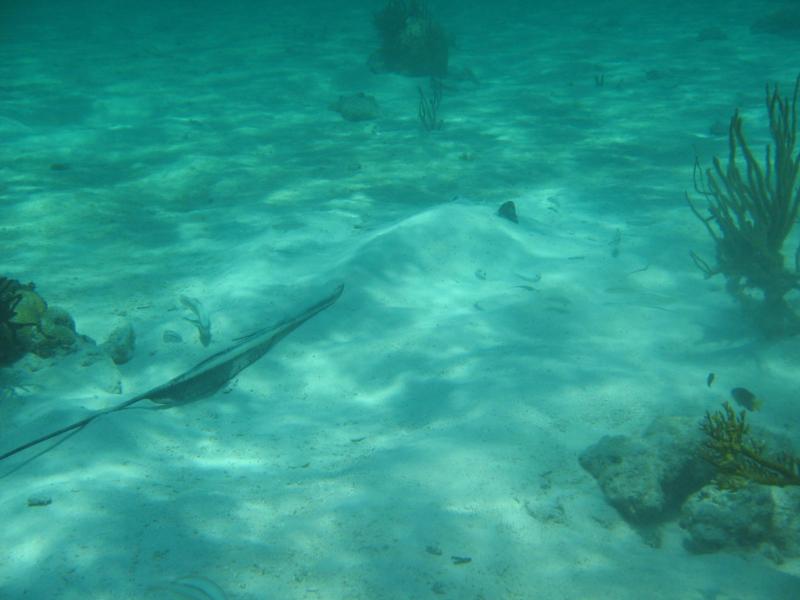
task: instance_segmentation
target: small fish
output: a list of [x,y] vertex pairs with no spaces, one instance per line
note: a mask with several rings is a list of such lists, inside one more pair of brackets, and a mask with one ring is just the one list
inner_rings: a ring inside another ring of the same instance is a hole
[[203,346],[207,347],[211,340],[211,326],[209,317],[201,302],[197,299],[183,295],[180,295],[180,302],[196,316],[192,317],[184,317],[185,320],[192,324],[197,328],[200,341]]
[[711,386],[715,380],[715,373],[712,372],[708,373],[706,380],[707,386],[707,388]]
[[755,394],[746,388],[736,387],[731,390],[731,396],[738,404],[749,411],[755,411],[760,409],[763,404],[761,400],[757,398]]

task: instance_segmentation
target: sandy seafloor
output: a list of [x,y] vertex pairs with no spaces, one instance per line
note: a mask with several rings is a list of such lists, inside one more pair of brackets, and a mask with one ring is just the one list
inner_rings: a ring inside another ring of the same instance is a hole
[[[455,36],[450,63],[474,70],[480,85],[445,91],[442,130],[425,134],[417,122],[417,79],[369,72],[364,63],[376,44],[370,16],[383,2],[289,6],[257,3],[142,5],[134,16],[124,3],[5,3],[0,11],[0,263],[4,275],[35,282],[43,297],[73,314],[79,332],[101,342],[115,326],[130,321],[138,334],[134,360],[115,369],[82,366],[75,355],[5,371],[0,416],[2,451],[165,381],[247,332],[282,319],[343,282],[346,290],[336,305],[307,323],[213,397],[164,411],[134,409],[105,416],[31,462],[32,451],[0,463],[0,597],[4,599],[128,599],[169,597],[151,585],[193,574],[215,581],[231,599],[774,599],[800,598],[800,560],[777,564],[760,552],[696,555],[685,551],[677,523],[664,526],[661,547],[652,547],[610,507],[576,456],[605,434],[637,435],[658,415],[697,416],[716,408],[735,384],[756,389],[767,403],[754,420],[797,439],[799,339],[764,342],[747,325],[719,279],[705,280],[688,257],[690,248],[712,259],[712,242],[685,204],[695,153],[705,162],[727,150],[725,137],[709,133],[740,106],[753,144],[764,142],[763,84],[774,80],[789,88],[800,66],[797,40],[749,32],[759,6],[741,9],[714,3],[564,3],[562,9],[532,10],[526,2],[436,2],[436,14]],[[327,107],[338,95],[361,91],[376,96],[383,112],[376,121],[351,124]],[[181,294],[199,298],[211,314],[213,342],[203,349],[178,300]],[[497,206],[508,199],[518,204],[519,225],[496,217]],[[727,39],[698,41],[699,30],[718,26]],[[166,328],[181,334],[180,344],[163,343]],[[29,497],[49,497],[50,506],[28,507]],[[471,557],[469,564],[454,565],[450,556]]]

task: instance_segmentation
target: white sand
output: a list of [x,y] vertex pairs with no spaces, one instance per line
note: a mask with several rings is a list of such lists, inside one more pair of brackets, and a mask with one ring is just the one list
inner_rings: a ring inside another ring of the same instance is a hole
[[[578,466],[577,455],[605,434],[638,434],[658,415],[702,416],[738,384],[756,389],[768,402],[758,421],[797,437],[796,366],[800,341],[759,342],[744,324],[721,279],[704,280],[687,256],[690,248],[712,258],[713,246],[684,203],[693,157],[725,152],[726,141],[707,134],[710,124],[741,105],[755,140],[763,140],[762,83],[794,77],[796,44],[748,33],[753,15],[729,13],[716,20],[692,5],[659,13],[596,8],[538,16],[513,3],[483,15],[477,6],[440,8],[460,40],[452,61],[471,67],[482,81],[477,90],[445,93],[445,130],[424,135],[416,124],[416,80],[368,73],[363,62],[374,44],[368,16],[379,3],[351,3],[346,10],[283,7],[242,19],[243,10],[169,9],[132,19],[109,5],[98,11],[40,10],[38,23],[18,16],[0,62],[0,77],[9,88],[0,108],[1,273],[35,283],[45,299],[70,311],[80,332],[100,341],[117,325],[129,320],[137,332],[136,356],[118,370],[65,357],[32,374],[17,367],[16,393],[1,402],[2,451],[168,380],[243,334],[290,315],[344,281],[340,302],[301,327],[214,397],[165,411],[134,409],[103,417],[27,465],[35,450],[0,463],[0,598],[119,599],[168,597],[149,586],[193,573],[212,579],[233,599],[642,599],[788,599],[800,597],[800,560],[775,564],[760,553],[693,555],[684,550],[678,525],[665,525],[661,547],[653,548],[607,504],[594,480]],[[349,124],[325,108],[339,93],[374,93],[385,112],[377,122]],[[203,349],[178,299],[183,293],[200,299],[211,314],[213,342]],[[726,28],[728,41],[698,43],[696,31],[715,23]],[[497,218],[497,205],[511,198],[518,204],[519,225]],[[184,342],[164,344],[164,329],[177,330]],[[28,507],[29,497],[50,497],[49,506]],[[707,372],[716,372],[717,384],[706,389]]]

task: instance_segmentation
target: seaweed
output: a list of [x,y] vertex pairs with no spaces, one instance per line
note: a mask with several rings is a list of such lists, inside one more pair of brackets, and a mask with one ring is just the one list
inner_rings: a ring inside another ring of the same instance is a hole
[[418,118],[424,130],[428,132],[439,130],[443,127],[443,121],[439,116],[439,107],[441,103],[443,86],[440,80],[432,77],[430,82],[431,96],[426,95],[422,87],[418,86],[419,97],[418,112]]
[[[728,135],[729,155],[725,167],[717,156],[713,161],[713,167],[703,171],[695,160],[694,190],[706,199],[708,215],[701,213],[687,193],[685,197],[693,213],[703,223],[716,246],[716,265],[711,265],[695,253],[689,252],[692,260],[708,279],[720,273],[726,278],[728,290],[768,337],[800,333],[800,317],[787,302],[786,296],[790,291],[800,289],[800,246],[795,252],[792,267],[786,267],[783,247],[796,222],[800,208],[800,190],[797,183],[800,170],[800,155],[795,152],[797,129],[797,102],[800,91],[800,76],[797,77],[791,97],[782,97],[778,86],[766,85],[766,104],[770,131],[774,146],[767,145],[763,164],[755,157],[743,133],[743,121],[737,109],[730,120]],[[740,171],[737,161],[739,153],[744,160],[744,172]]]
[[800,485],[800,458],[788,452],[769,453],[765,442],[755,439],[751,434],[744,409],[738,415],[728,402],[724,402],[721,410],[713,413],[707,412],[700,426],[707,437],[703,443],[700,451],[701,457],[715,467],[718,472],[717,485],[723,488],[736,489],[750,482],[779,487]]

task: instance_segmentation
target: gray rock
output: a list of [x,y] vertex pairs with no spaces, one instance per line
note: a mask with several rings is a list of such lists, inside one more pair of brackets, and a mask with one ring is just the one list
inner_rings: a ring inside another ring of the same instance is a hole
[[657,456],[643,443],[624,436],[605,436],[597,443],[587,449],[579,458],[581,466],[594,476],[609,503],[617,509],[625,519],[635,523],[646,523],[656,521],[665,509],[665,500],[659,481],[660,464]]
[[133,357],[135,346],[135,333],[133,327],[129,322],[111,331],[106,341],[101,344],[101,349],[107,353],[117,365],[126,363]]
[[375,98],[362,92],[353,94],[340,96],[337,100],[330,105],[330,109],[339,113],[346,121],[358,121],[373,120],[378,118],[380,112],[378,104]]
[[767,540],[770,536],[775,505],[768,487],[749,483],[747,486],[735,490],[719,489],[712,485],[706,486],[691,496],[683,506],[680,522],[681,527],[687,531],[688,535],[684,542],[685,547],[692,552],[703,553],[731,549],[750,549]]
[[714,471],[698,457],[698,447],[703,438],[695,419],[680,417],[659,417],[651,424],[640,439],[626,436],[605,436],[600,441],[586,449],[579,457],[580,464],[597,480],[608,502],[617,509],[624,518],[635,525],[650,525],[662,522],[675,514],[688,496],[710,481]]
[[683,543],[688,550],[698,553],[751,550],[763,547],[771,558],[776,561],[800,555],[800,489],[771,487],[750,483],[737,489],[719,489],[712,485],[706,486],[691,496],[684,505],[681,513],[680,526],[688,533]]

